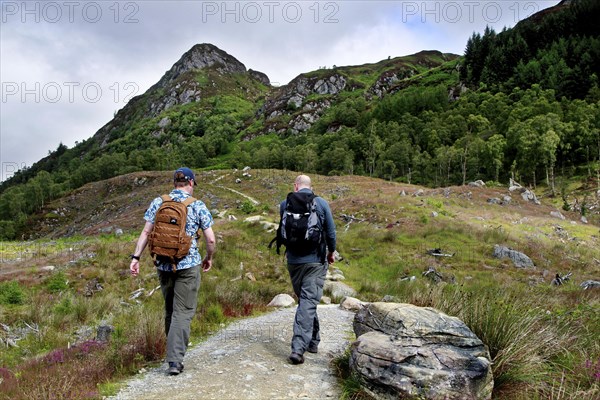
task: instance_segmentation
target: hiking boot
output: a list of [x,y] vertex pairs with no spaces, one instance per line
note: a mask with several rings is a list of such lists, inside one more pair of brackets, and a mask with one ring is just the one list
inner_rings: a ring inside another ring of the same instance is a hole
[[182,363],[178,362],[169,362],[169,366],[168,373],[170,375],[176,375],[180,374],[183,370],[184,369],[184,365]]
[[315,354],[318,353],[318,345],[309,345],[309,347],[307,349],[308,352],[311,353]]
[[302,354],[295,353],[291,353],[291,354],[289,357],[290,362],[295,365],[304,363],[304,358]]

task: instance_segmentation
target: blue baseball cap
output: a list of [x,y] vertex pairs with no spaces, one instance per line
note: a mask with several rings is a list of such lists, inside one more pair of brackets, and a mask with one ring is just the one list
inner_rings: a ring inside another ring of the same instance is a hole
[[177,169],[174,173],[174,178],[177,182],[176,176],[180,171],[184,176],[186,181],[192,181],[193,185],[196,186],[197,184],[195,180],[195,176],[192,170],[186,167],[184,167]]

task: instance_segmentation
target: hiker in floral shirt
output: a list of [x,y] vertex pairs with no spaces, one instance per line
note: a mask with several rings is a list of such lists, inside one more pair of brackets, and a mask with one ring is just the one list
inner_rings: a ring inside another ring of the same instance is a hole
[[[185,234],[191,238],[191,243],[187,254],[180,259],[174,260],[154,255],[154,263],[156,267],[165,303],[165,331],[167,338],[167,360],[169,367],[167,372],[171,375],[177,375],[183,371],[183,360],[189,340],[191,322],[196,310],[200,280],[200,267],[203,272],[208,272],[212,266],[215,249],[215,237],[212,229],[213,221],[212,216],[203,202],[192,198],[194,187],[197,185],[194,174],[189,168],[180,168],[174,172],[174,188],[168,196],[173,201],[188,203],[185,227]],[[144,216],[146,223],[141,233],[131,260],[130,269],[132,276],[138,276],[140,268],[139,259],[151,236],[155,227],[157,212],[162,204],[169,198],[162,196],[154,199],[151,203]],[[198,249],[196,233],[201,230],[206,246],[206,254],[203,259]]]

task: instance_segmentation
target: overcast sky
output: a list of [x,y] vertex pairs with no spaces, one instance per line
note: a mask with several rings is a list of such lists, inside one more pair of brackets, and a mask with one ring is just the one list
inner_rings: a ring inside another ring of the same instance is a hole
[[285,85],[299,74],[323,67],[354,65],[377,62],[383,59],[412,54],[422,50],[435,50],[463,55],[466,42],[473,32],[482,32],[487,24],[500,31],[537,11],[557,4],[559,0],[533,1],[355,1],[113,1],[41,1],[29,2],[0,0],[1,10],[0,33],[0,159],[2,166],[0,181],[10,177],[17,169],[28,167],[55,149],[61,142],[69,147],[92,136],[133,96],[144,93],[188,50],[196,43],[212,43],[244,63],[246,67],[266,73],[273,84]]

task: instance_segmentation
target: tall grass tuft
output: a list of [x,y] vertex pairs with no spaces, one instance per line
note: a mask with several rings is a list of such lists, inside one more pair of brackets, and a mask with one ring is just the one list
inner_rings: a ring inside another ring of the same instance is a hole
[[350,347],[344,353],[339,356],[334,358],[330,361],[330,365],[341,384],[341,389],[340,400],[371,400],[372,398],[366,391],[364,387],[364,383],[361,377],[350,369],[349,361],[351,354]]
[[[490,352],[494,378],[494,396],[513,398],[525,390],[532,396],[543,398],[564,391],[565,386],[578,385],[585,381],[581,371],[577,373],[571,368],[574,364],[582,362],[581,355],[574,356],[573,349],[582,347],[582,341],[599,336],[581,330],[570,318],[556,318],[548,311],[539,307],[544,301],[534,295],[525,296],[518,295],[507,290],[492,290],[471,292],[448,285],[438,285],[426,290],[412,290],[406,300],[416,305],[432,307],[459,318],[485,343]],[[590,354],[583,356],[589,360],[597,359],[600,354],[597,345],[591,347]],[[585,390],[596,390],[600,381],[600,374],[597,381],[588,380]],[[557,377],[557,371],[568,372],[568,376]],[[561,379],[560,386],[564,389],[558,390],[556,384],[557,378]],[[572,386],[568,393],[573,393]]]

